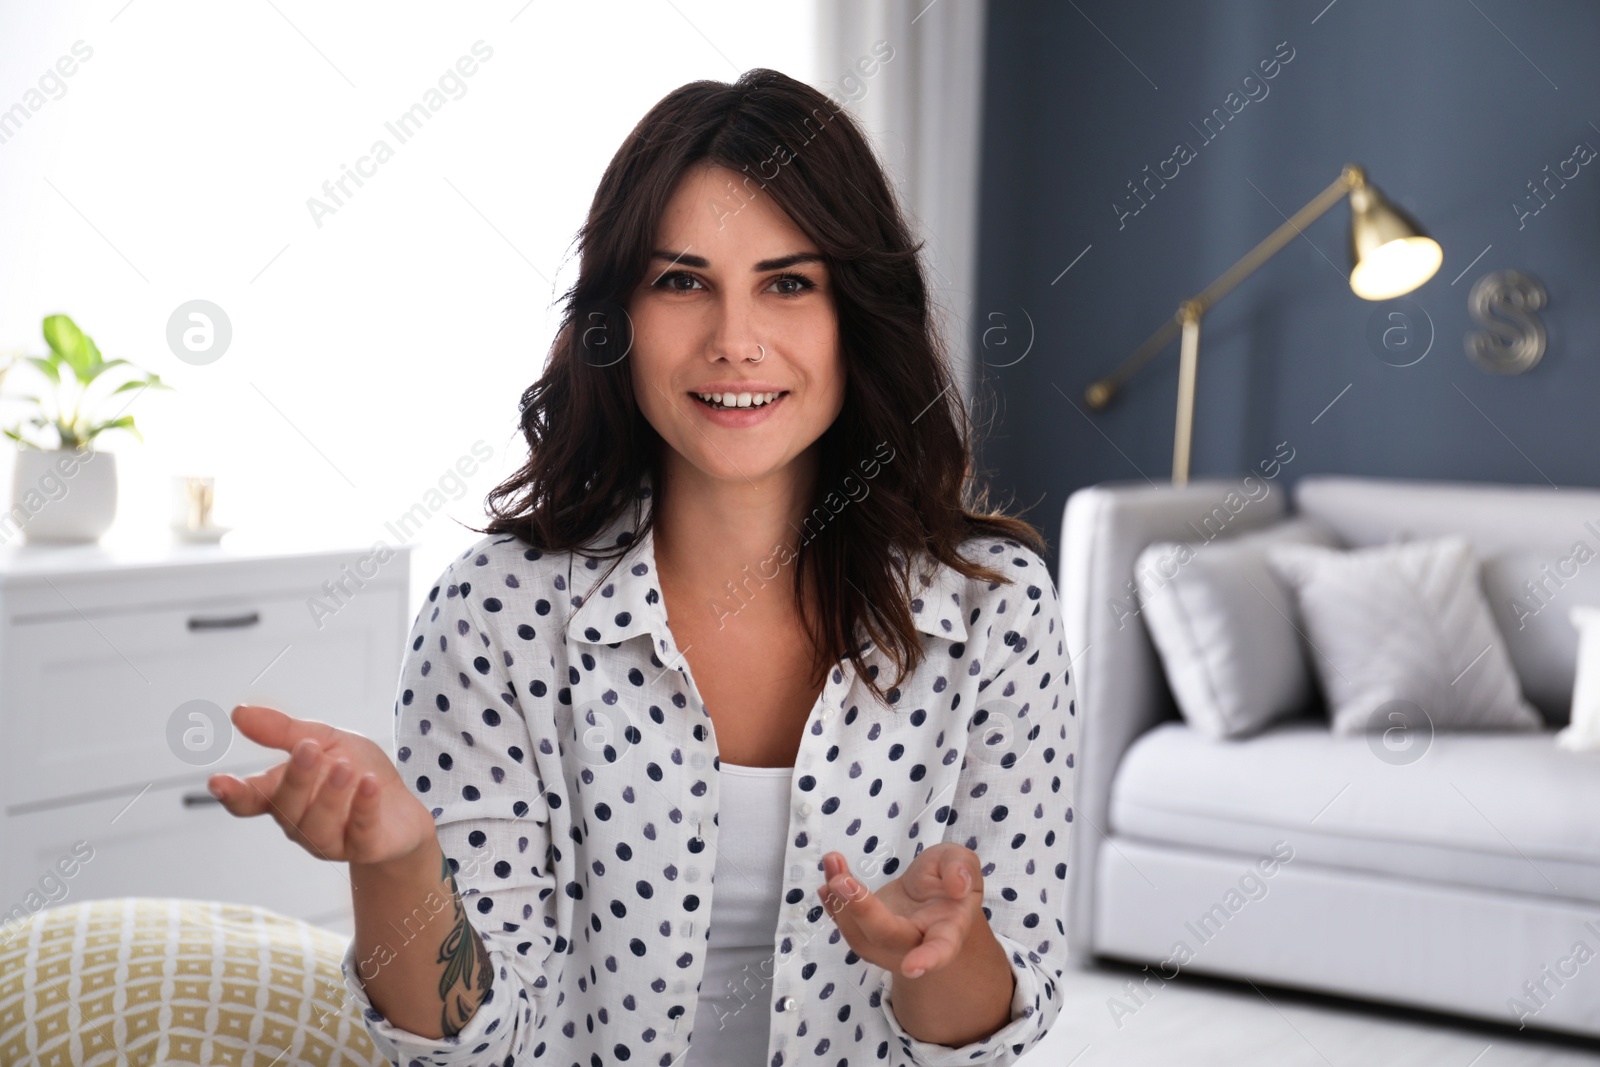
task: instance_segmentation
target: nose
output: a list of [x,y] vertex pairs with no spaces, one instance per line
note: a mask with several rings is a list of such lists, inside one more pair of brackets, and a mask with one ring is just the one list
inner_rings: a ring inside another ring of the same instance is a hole
[[735,364],[760,356],[759,344],[761,340],[757,310],[750,299],[725,292],[719,301],[714,328],[707,347],[707,359],[711,362],[724,361]]

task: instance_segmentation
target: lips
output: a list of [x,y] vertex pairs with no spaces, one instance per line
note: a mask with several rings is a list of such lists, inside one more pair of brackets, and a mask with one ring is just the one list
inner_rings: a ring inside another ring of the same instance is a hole
[[695,409],[714,425],[730,428],[741,428],[754,425],[767,419],[786,402],[789,394],[785,391],[779,391],[775,398],[759,405],[752,402],[746,406],[723,407],[714,405],[701,395],[693,393],[689,394]]
[[776,401],[788,394],[785,390],[696,390],[689,394],[699,402],[715,409],[727,410],[742,409],[758,409]]

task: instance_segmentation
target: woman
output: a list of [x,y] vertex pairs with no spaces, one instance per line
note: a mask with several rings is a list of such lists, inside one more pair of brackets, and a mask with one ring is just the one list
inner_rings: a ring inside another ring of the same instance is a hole
[[581,235],[581,265],[547,369],[521,401],[529,462],[490,496],[493,522],[439,577],[414,625],[396,702],[396,765],[370,740],[258,706],[234,709],[240,731],[292,758],[253,778],[213,777],[221,801],[238,816],[267,812],[313,855],[349,863],[357,925],[344,972],[378,1046],[395,1063],[922,1064],[1009,1063],[1040,1040],[1059,1011],[1076,720],[1057,597],[1032,526],[968,503],[968,422],[944,368],[915,241],[862,131],[815,89],[759,68],[731,84],[697,81],[666,95],[632,131],[603,176]]

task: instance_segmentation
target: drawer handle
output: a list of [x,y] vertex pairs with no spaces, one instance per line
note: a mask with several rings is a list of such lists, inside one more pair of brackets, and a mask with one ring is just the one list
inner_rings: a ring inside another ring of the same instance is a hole
[[188,630],[226,629],[256,625],[260,620],[260,611],[252,611],[246,614],[232,616],[207,618],[198,616],[191,616],[187,621]]
[[208,791],[203,790],[183,793],[182,802],[184,807],[191,807],[221,804],[220,800],[212,795]]

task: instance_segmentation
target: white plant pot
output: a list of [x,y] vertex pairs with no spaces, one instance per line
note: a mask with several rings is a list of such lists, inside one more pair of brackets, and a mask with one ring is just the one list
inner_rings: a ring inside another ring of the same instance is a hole
[[16,453],[10,513],[0,525],[0,536],[9,528],[20,528],[27,543],[64,544],[96,542],[114,520],[117,502],[117,473],[115,453],[90,450],[20,448]]

